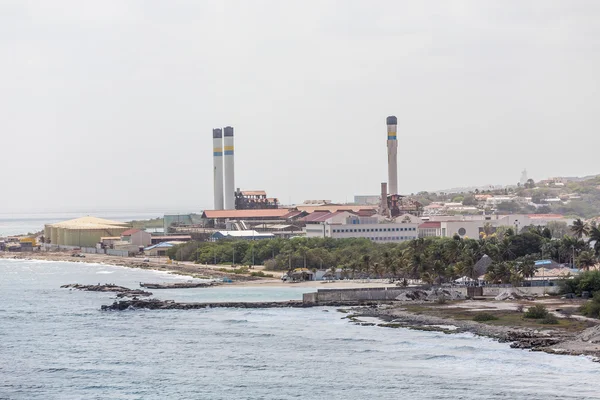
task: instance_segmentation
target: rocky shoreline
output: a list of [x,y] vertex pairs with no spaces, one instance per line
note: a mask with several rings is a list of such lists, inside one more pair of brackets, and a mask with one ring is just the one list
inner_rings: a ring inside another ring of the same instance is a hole
[[[600,361],[600,325],[589,328],[581,332],[568,332],[557,329],[540,330],[534,329],[503,326],[494,326],[473,321],[458,320],[427,315],[417,314],[407,311],[400,304],[375,308],[369,307],[354,308],[341,311],[350,313],[347,318],[359,324],[366,324],[361,322],[360,317],[378,318],[383,321],[379,326],[393,328],[406,328],[433,331],[439,331],[450,334],[454,333],[469,332],[479,336],[488,337],[503,342],[509,342],[512,348],[527,349],[533,351],[542,351],[553,354],[584,355],[593,357],[596,361]],[[374,325],[372,322],[366,325]]]

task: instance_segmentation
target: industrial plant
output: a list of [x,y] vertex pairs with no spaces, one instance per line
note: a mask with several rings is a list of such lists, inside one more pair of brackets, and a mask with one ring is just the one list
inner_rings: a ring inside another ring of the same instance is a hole
[[[266,190],[243,190],[235,186],[234,127],[213,128],[213,155],[214,209],[195,214],[169,214],[164,216],[162,228],[152,228],[144,231],[133,230],[125,223],[89,217],[45,225],[43,245],[47,248],[83,248],[108,254],[129,254],[147,246],[145,250],[164,253],[167,247],[191,240],[193,234],[196,240],[246,239],[253,240],[302,236],[328,238],[363,238],[380,243],[392,243],[433,236],[446,237],[477,238],[494,233],[497,228],[511,226],[517,233],[520,228],[531,225],[542,226],[557,222],[571,224],[573,220],[557,214],[525,214],[497,215],[484,212],[506,202],[535,206],[531,199],[509,195],[508,190],[503,196],[473,192],[471,202],[429,202],[425,207],[414,198],[400,194],[398,174],[398,120],[396,116],[387,116],[386,121],[387,181],[380,183],[379,195],[356,196],[355,204],[337,204],[329,200],[306,200],[301,204],[282,206],[277,198],[268,196]],[[556,178],[544,184],[550,186],[564,186],[564,182]],[[546,201],[570,201],[570,199],[547,199]],[[460,215],[468,210],[472,214]],[[522,181],[527,176],[524,171]],[[22,248],[29,243],[21,243]]]
[[[325,201],[308,201],[301,205],[280,208],[278,198],[270,198],[264,190],[245,190],[235,189],[234,152],[234,131],[232,126],[213,129],[214,195],[214,210],[205,210],[202,215],[204,229],[227,229],[219,236],[232,237],[226,232],[252,230],[273,232],[277,235],[287,237],[298,234],[301,228],[304,235],[311,236],[316,235],[328,237],[367,237],[379,241],[389,241],[408,240],[417,236],[417,229],[422,211],[421,204],[398,193],[398,162],[397,119],[394,115],[386,118],[387,133],[388,182],[382,183],[378,204],[360,206],[338,205]],[[361,229],[337,229],[328,225],[361,225]],[[324,227],[317,227],[321,222]],[[368,231],[373,235],[365,235]]]

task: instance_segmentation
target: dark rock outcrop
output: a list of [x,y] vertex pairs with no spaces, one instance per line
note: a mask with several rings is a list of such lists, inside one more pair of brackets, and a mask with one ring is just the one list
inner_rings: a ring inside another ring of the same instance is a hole
[[117,297],[121,298],[126,297],[147,297],[152,295],[152,293],[143,290],[131,289],[124,287],[112,284],[85,285],[77,284],[69,284],[65,285],[62,285],[61,288],[77,289],[78,290],[100,292],[108,292],[117,293]]
[[176,289],[191,288],[195,288],[210,287],[220,285],[216,282],[176,282],[174,283],[140,283],[140,287],[151,289]]

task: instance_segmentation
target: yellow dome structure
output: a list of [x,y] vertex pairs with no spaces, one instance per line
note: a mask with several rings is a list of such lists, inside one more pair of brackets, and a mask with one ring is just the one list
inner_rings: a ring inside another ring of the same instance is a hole
[[94,247],[99,242],[101,237],[109,237],[120,236],[122,232],[126,231],[130,227],[122,222],[115,221],[94,217],[87,216],[79,218],[46,225],[44,230],[46,242],[56,245],[63,246]]

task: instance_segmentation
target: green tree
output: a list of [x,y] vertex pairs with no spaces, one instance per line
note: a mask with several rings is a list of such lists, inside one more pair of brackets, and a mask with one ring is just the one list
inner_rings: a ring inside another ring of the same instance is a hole
[[573,225],[571,226],[571,230],[576,237],[580,239],[584,238],[583,237],[588,235],[590,231],[590,228],[588,224],[583,221],[579,218],[573,222]]
[[590,267],[595,266],[598,261],[597,257],[596,256],[593,251],[589,250],[585,250],[587,251],[582,251],[576,259],[576,266],[582,269],[589,271]]
[[596,256],[600,256],[600,229],[597,227],[591,227],[589,230],[588,239],[588,243],[593,246]]

